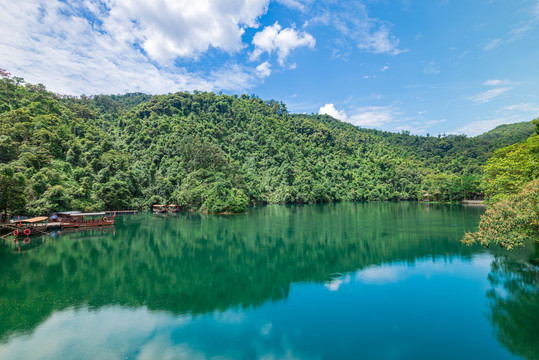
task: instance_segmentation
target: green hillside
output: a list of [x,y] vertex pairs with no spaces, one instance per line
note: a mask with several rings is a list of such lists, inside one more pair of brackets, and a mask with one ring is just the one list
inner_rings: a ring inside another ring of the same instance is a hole
[[273,100],[265,101],[255,96],[232,96],[198,92],[153,96],[137,93],[123,95],[83,97],[79,98],[61,96],[47,91],[43,85],[25,84],[21,78],[2,77],[0,84],[0,209],[15,213],[41,214],[68,209],[93,210],[103,209],[146,208],[155,203],[178,203],[182,208],[210,212],[238,212],[253,204],[380,200],[415,200],[427,193],[433,201],[459,200],[478,192],[485,160],[499,147],[529,137],[523,124],[510,125],[475,138],[462,136],[426,137],[362,129],[326,116],[288,114],[285,104]]

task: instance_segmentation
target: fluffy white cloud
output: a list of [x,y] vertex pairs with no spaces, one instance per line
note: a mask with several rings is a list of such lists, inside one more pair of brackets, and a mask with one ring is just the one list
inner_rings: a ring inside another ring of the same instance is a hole
[[258,18],[267,11],[269,0],[236,0],[232,1],[210,0],[193,1],[161,0],[157,1],[137,0],[106,0],[108,10],[100,11],[96,15],[103,19],[102,27],[106,32],[115,36],[120,39],[138,43],[152,59],[161,63],[166,63],[177,57],[193,57],[205,51],[210,47],[218,48],[228,52],[238,51],[243,47],[242,38],[245,27],[256,27]]
[[291,51],[299,47],[305,46],[310,48],[314,48],[316,42],[313,36],[306,32],[300,32],[293,28],[287,28],[283,29],[277,21],[274,25],[265,27],[263,30],[255,34],[252,41],[255,48],[251,55],[251,60],[255,60],[259,58],[259,56],[265,52],[269,54],[276,50],[278,56],[278,60],[281,66],[284,65],[284,61]]
[[366,127],[374,127],[379,128],[389,124],[394,124],[398,122],[397,116],[399,115],[399,111],[392,106],[375,106],[361,107],[353,109],[353,113],[350,115],[343,110],[339,110],[335,108],[334,104],[329,103],[319,108],[319,114],[326,114],[342,121],[348,122],[357,126]]
[[271,66],[269,62],[267,61],[266,61],[257,66],[256,69],[260,75],[262,77],[266,77],[270,75],[271,73]]
[[228,90],[241,91],[255,84],[263,73],[252,67],[229,63],[207,70],[191,71],[172,62],[179,57],[194,59],[210,47],[230,52],[241,50],[244,45],[241,41],[245,26],[257,26],[257,18],[265,13],[269,0],[238,0],[226,2],[211,0],[197,2],[164,0],[154,2],[137,0],[73,1],[36,0],[16,1],[0,0],[4,18],[0,23],[3,40],[0,44],[0,65],[14,75],[21,76],[30,82],[46,84],[52,91],[73,95],[103,93],[121,93],[129,91],[140,91],[154,93],[166,93],[181,90]]
[[329,103],[322,106],[319,110],[319,114],[323,115],[324,114],[331,116],[339,120],[344,121],[348,121],[348,118],[344,110],[337,110],[334,105],[335,104]]

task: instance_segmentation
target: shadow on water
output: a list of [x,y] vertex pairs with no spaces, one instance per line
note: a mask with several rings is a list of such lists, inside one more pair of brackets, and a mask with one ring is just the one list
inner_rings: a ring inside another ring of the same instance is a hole
[[[237,307],[243,308],[256,307],[268,301],[280,301],[288,296],[291,284],[301,282],[326,283],[339,274],[348,273],[375,265],[394,262],[413,263],[417,260],[459,257],[465,259],[484,249],[464,247],[460,242],[465,232],[474,229],[483,209],[454,206],[424,205],[415,203],[342,203],[336,204],[305,206],[270,206],[251,209],[248,213],[231,216],[209,216],[196,213],[171,214],[165,217],[146,214],[118,218],[114,231],[91,230],[57,236],[21,256],[15,256],[4,248],[0,255],[0,341],[6,341],[11,334],[32,330],[55,311],[84,306],[95,309],[110,305],[120,305],[135,308],[142,306],[175,314],[200,314]],[[489,294],[493,300],[493,321],[503,334],[502,318],[495,309],[506,311],[496,292]],[[493,268],[493,278],[505,278],[506,270],[502,266]],[[515,297],[524,290],[515,289]]]

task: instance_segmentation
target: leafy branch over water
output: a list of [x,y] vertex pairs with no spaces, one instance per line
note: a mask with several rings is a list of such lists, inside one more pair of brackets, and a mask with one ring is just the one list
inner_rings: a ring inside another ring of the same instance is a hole
[[467,233],[463,241],[466,244],[478,243],[484,246],[499,245],[510,250],[517,246],[524,246],[526,242],[532,240],[539,241],[539,180],[535,180],[524,187],[522,191],[490,206],[481,218],[478,231],[471,233]]

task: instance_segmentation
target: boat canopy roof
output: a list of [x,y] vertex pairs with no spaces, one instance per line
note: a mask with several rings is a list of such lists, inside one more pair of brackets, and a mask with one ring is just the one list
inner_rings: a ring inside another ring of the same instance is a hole
[[173,204],[171,204],[167,206],[171,207],[176,207],[179,205]]
[[63,212],[57,212],[53,214],[60,215],[68,215],[72,214],[81,213],[80,211],[67,211]]
[[49,217],[43,216],[42,217],[38,217],[22,220],[17,220],[14,222],[29,223],[34,223],[41,222],[49,219],[47,218]]
[[73,213],[69,215],[73,217],[84,216],[103,216],[107,213],[103,212],[98,212],[96,213]]

